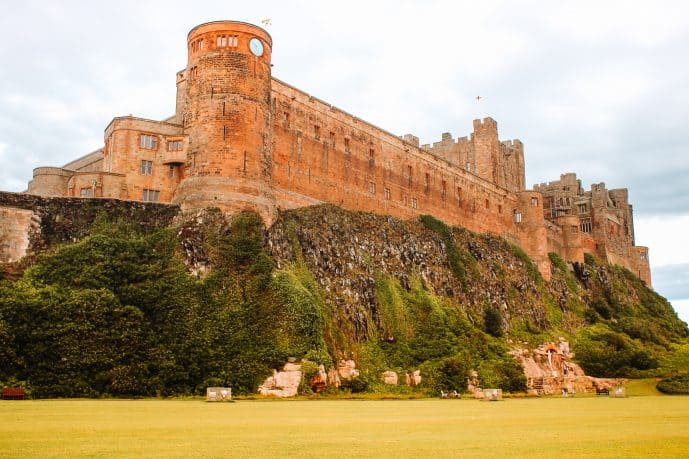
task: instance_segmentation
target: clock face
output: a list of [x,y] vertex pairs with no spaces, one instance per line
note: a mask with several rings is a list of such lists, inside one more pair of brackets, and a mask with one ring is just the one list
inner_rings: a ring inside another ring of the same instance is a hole
[[262,42],[258,39],[256,38],[252,38],[249,42],[249,47],[251,52],[255,55],[260,57],[263,53],[263,46]]

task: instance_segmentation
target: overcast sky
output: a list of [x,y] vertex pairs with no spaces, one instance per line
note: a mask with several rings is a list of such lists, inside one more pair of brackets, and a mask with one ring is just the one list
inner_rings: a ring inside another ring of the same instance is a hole
[[686,322],[689,317],[689,2],[677,1],[403,1],[155,1],[0,1],[0,190],[23,191],[35,166],[63,164],[103,145],[103,130],[113,117],[130,114],[159,120],[174,113],[175,73],[186,66],[186,34],[196,24],[223,18],[258,23],[269,17],[272,23],[265,27],[274,39],[272,75],[398,135],[413,133],[425,144],[439,140],[442,132],[450,132],[456,137],[471,133],[471,119],[490,116],[497,120],[501,139],[519,138],[524,142],[528,185],[556,179],[564,172],[576,172],[588,190],[591,183],[604,182],[609,188],[628,187],[634,208],[637,244],[649,246],[655,289],[670,300]]

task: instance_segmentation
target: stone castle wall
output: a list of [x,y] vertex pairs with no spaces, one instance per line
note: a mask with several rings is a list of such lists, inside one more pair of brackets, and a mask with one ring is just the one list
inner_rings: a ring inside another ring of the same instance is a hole
[[[188,59],[186,68],[176,74],[177,92],[175,115],[161,122],[128,116],[114,119],[106,129],[101,163],[89,155],[60,168],[36,168],[28,192],[48,196],[84,196],[178,203],[183,210],[215,206],[229,214],[244,209],[256,210],[269,225],[279,208],[286,209],[327,202],[352,210],[363,210],[408,219],[425,213],[474,231],[500,235],[520,246],[532,257],[546,279],[550,274],[547,252],[554,251],[571,261],[581,261],[586,250],[641,273],[650,273],[633,246],[632,209],[619,189],[582,196],[575,174],[565,174],[560,181],[525,190],[524,145],[518,140],[499,141],[496,121],[490,118],[474,121],[471,135],[455,139],[446,132],[438,143],[420,146],[418,138],[410,134],[398,137],[271,76],[272,37],[260,27],[235,21],[216,21],[195,26],[187,37]],[[570,210],[581,202],[589,202],[588,215],[594,222],[590,232],[579,235],[577,217],[553,205],[563,196]],[[610,198],[620,205],[613,212],[605,199]],[[566,181],[569,190],[559,190]]]

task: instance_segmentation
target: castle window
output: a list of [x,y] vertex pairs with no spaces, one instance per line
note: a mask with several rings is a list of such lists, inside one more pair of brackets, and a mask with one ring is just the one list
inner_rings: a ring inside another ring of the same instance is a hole
[[471,164],[470,162],[466,162],[466,166],[465,169],[470,172],[471,172]]
[[314,125],[314,136],[316,140],[320,140],[320,128],[318,125]]
[[169,168],[168,176],[169,178],[173,178],[174,176],[174,165],[170,165]]
[[335,133],[330,131],[329,136],[330,145],[334,148],[336,144],[336,140]]
[[144,160],[141,161],[140,171],[141,175],[152,175],[152,161]]
[[375,194],[376,188],[376,187],[374,182],[369,182],[369,191],[371,194]]
[[572,225],[571,228],[571,232],[572,234],[576,234],[577,232],[577,227],[576,225]]
[[80,197],[91,197],[92,195],[92,190],[89,186],[88,188],[81,188],[80,191]]
[[532,197],[531,200],[531,206],[534,207],[538,207],[538,198],[536,197]]
[[224,125],[223,128],[223,140],[227,140],[226,139],[228,135],[229,130],[227,125]]
[[290,116],[288,112],[283,112],[283,126],[286,130],[287,129],[289,128],[290,120]]
[[412,166],[410,165],[407,166],[407,171],[408,185],[411,186],[412,184]]
[[522,221],[522,214],[515,209],[513,212],[514,220],[514,221],[516,224],[520,224]]
[[578,209],[579,213],[586,213],[587,211],[587,204],[578,204]]
[[227,45],[227,37],[224,35],[222,35],[217,37],[217,41],[216,43],[218,47],[226,47]]
[[411,197],[411,206],[413,209],[417,209],[417,198],[413,197],[412,199]]
[[447,190],[447,185],[445,180],[444,179],[441,183],[441,188],[442,192],[441,197],[443,201],[446,200]]
[[195,66],[191,68],[189,72],[189,76],[191,80],[195,80],[198,76],[198,70],[197,66]]
[[204,48],[204,40],[202,39],[201,38],[198,42],[198,44],[199,50],[203,50]]
[[490,203],[488,199],[485,199],[485,208],[488,209],[490,208]]
[[391,198],[391,192],[389,188],[385,188],[384,191],[384,196],[386,200],[390,200]]
[[373,148],[370,148],[369,151],[369,166],[374,166],[375,162],[375,152]]
[[424,187],[426,192],[428,192],[430,188],[430,175],[429,173],[425,173],[424,179],[425,177]]
[[502,214],[502,205],[499,204],[498,207],[498,213],[501,214]]
[[147,202],[158,202],[159,200],[159,191],[157,190],[144,189],[143,192],[142,201]]
[[590,233],[592,229],[592,226],[591,219],[582,219],[580,223],[580,231],[583,233]]
[[639,253],[639,259],[643,261],[647,260],[646,259],[646,254],[644,252],[640,252],[642,253]]
[[168,151],[182,151],[183,149],[183,143],[180,139],[175,141],[168,141]]
[[344,138],[344,144],[345,152],[350,152],[350,139],[348,138]]
[[141,134],[140,137],[140,146],[141,148],[150,149],[156,149],[157,147],[157,136],[151,135]]

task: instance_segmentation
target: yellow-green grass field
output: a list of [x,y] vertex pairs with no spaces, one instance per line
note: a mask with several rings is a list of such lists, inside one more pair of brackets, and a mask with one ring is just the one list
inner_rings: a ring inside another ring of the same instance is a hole
[[181,457],[483,457],[689,457],[689,397],[649,395],[619,399],[578,395],[572,398],[509,399],[498,402],[429,399],[415,400],[299,400],[295,401],[241,400],[234,403],[207,403],[201,400],[82,400],[0,401],[0,457],[70,458],[75,457]]

